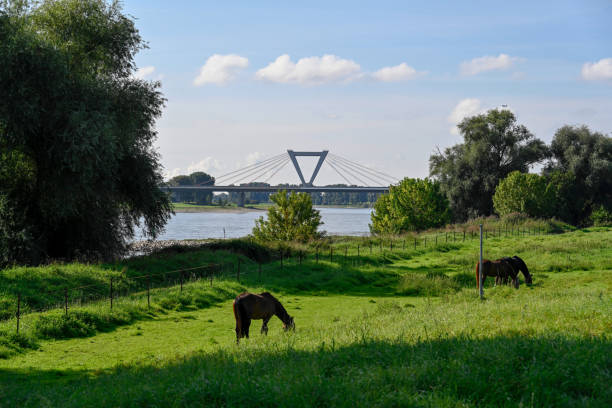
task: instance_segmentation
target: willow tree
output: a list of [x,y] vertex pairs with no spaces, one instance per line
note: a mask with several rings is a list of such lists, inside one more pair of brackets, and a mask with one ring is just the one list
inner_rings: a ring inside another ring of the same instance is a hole
[[160,83],[133,79],[135,54],[146,46],[130,18],[123,14],[119,2],[107,3],[101,0],[47,0],[30,7],[26,2],[1,2],[0,14],[0,156],[0,262],[36,263],[49,258],[107,258],[122,253],[136,226],[143,221],[146,234],[154,236],[161,232],[171,213],[170,198],[157,187],[163,182],[158,155],[152,145],[156,138],[155,121],[161,114],[164,100],[159,90]]

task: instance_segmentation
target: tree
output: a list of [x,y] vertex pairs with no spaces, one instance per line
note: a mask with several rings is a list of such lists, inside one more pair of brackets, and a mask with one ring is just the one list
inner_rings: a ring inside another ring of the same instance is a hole
[[161,112],[164,102],[157,83],[132,78],[134,54],[145,46],[131,19],[123,15],[118,2],[108,4],[101,0],[47,0],[39,7],[31,7],[24,1],[22,7],[7,7],[0,12],[0,150],[0,262],[36,263],[47,258],[112,257],[124,251],[137,225],[144,221],[145,232],[154,237],[161,232],[172,212],[168,196],[157,187],[163,182],[158,155],[152,146],[156,136],[154,125]]
[[397,186],[391,186],[388,194],[381,195],[374,205],[374,210],[371,216],[372,222],[370,226],[371,231],[375,233],[386,233],[395,234],[407,231],[421,230],[444,225],[450,221],[451,217],[447,199],[441,192],[439,183],[428,179],[419,179],[405,178]]
[[567,199],[571,219],[566,221],[574,224],[587,223],[591,213],[603,206],[605,211],[612,212],[612,138],[601,133],[592,131],[586,126],[564,126],[556,131],[550,147],[551,157],[544,170],[544,174],[550,175],[554,172],[572,174],[575,181],[573,188],[567,191]]
[[[215,181],[215,178],[204,172],[195,172],[188,175],[179,175],[172,178],[165,184],[169,186],[183,186],[214,185]],[[200,205],[207,205],[212,203],[213,194],[209,191],[195,191],[180,191],[172,193],[172,200],[176,202],[193,202]]]
[[268,211],[267,220],[262,217],[255,221],[255,226],[253,229],[253,236],[260,241],[300,241],[304,242],[321,236],[317,231],[318,227],[322,225],[320,213],[312,207],[312,201],[310,195],[306,193],[297,193],[293,192],[289,194],[285,191],[280,191],[271,195],[270,198],[274,205],[270,207]]
[[547,149],[544,143],[535,137],[525,126],[517,124],[514,114],[507,110],[499,110],[493,109],[484,114],[466,118],[458,126],[464,139],[464,143],[453,146],[431,156],[429,160],[430,176],[440,182],[441,190],[448,198],[454,219],[459,221],[478,216],[487,216],[493,213],[493,205],[492,198],[499,181],[504,178],[513,171],[527,172],[530,166],[543,160],[547,154]]
[[514,171],[508,175],[505,179],[501,180],[495,191],[493,198],[495,210],[501,217],[514,212],[523,213],[533,217],[544,217],[551,216],[554,212],[554,189],[549,187],[548,183],[546,178],[537,174],[525,173]]

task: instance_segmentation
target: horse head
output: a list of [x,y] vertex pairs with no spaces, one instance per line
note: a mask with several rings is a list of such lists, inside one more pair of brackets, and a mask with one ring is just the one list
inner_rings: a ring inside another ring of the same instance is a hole
[[286,331],[291,330],[289,329],[295,330],[295,325],[293,317],[289,316],[287,322],[283,323],[283,329]]

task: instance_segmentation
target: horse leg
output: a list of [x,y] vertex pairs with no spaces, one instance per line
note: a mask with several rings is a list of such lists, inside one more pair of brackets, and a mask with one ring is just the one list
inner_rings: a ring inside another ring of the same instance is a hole
[[270,317],[268,317],[263,319],[263,325],[262,323],[261,333],[267,335],[268,331],[268,327],[267,325],[270,319]]
[[249,330],[251,322],[251,319],[247,318],[243,323],[243,336],[247,338],[249,338]]

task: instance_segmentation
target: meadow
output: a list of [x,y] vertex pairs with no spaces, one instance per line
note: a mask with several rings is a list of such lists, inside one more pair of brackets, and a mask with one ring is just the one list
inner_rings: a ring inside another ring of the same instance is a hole
[[[577,229],[556,228],[557,234],[506,234],[499,229],[485,240],[486,258],[519,255],[527,262],[535,282],[531,287],[522,282],[519,290],[487,282],[484,300],[478,299],[473,271],[478,258],[477,239],[450,238],[446,231],[432,231],[420,237],[415,250],[411,236],[369,240],[351,237],[331,237],[317,247],[265,248],[244,241],[190,250],[173,249],[112,264],[59,264],[38,268],[10,268],[3,271],[0,299],[10,307],[16,292],[31,288],[31,298],[49,310],[24,315],[20,335],[14,335],[14,317],[0,324],[0,406],[292,406],[496,406],[610,406],[612,391],[612,228]],[[251,326],[251,338],[236,345],[231,300],[242,290],[274,292],[296,321],[296,332],[282,332],[279,319],[271,319],[268,337],[260,334],[258,320]],[[111,275],[123,283],[124,295],[116,299],[112,312],[106,299],[71,305],[68,315],[54,305],[62,299],[45,296],[40,289],[69,282],[106,282]],[[240,258],[242,269],[239,283],[231,269],[215,278],[212,287],[207,279],[184,283],[183,291],[171,281],[156,281],[148,308],[142,284],[129,277],[210,263],[237,263]]]

